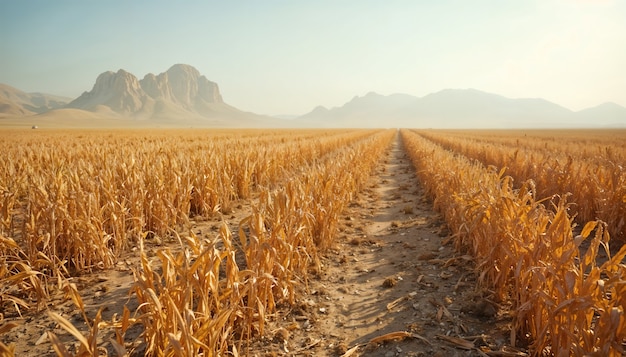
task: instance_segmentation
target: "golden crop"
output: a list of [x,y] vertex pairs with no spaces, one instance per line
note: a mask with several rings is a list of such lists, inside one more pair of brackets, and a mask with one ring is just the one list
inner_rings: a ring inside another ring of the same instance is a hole
[[[280,304],[294,304],[299,289],[306,289],[310,275],[320,270],[320,254],[333,245],[339,215],[361,188],[391,142],[394,130],[212,131],[148,131],[30,132],[9,131],[0,142],[0,335],[16,326],[2,321],[4,314],[45,307],[52,292],[61,290],[82,311],[89,330],[85,336],[61,315],[49,313],[58,324],[76,338],[81,347],[71,353],[51,331],[48,336],[59,356],[104,355],[97,343],[101,328],[115,328],[114,348],[119,356],[129,355],[126,334],[132,325],[142,325],[146,354],[156,356],[216,356],[245,354],[247,339],[265,333],[266,323]],[[402,140],[423,184],[453,231],[457,250],[474,255],[480,284],[494,292],[494,299],[511,304],[514,318],[511,344],[528,335],[534,355],[621,355],[626,341],[626,248],[610,251],[610,236],[623,233],[624,186],[623,155],[618,144],[609,150],[590,147],[601,140],[592,134],[584,150],[572,144],[562,145],[537,134],[531,141],[477,135],[401,130]],[[132,292],[140,304],[136,311],[124,310],[121,316],[104,322],[99,313],[90,321],[76,286],[68,278],[88,271],[108,269],[135,247],[142,261],[133,271],[135,282]],[[191,219],[229,213],[243,201],[252,211],[232,233],[224,222],[215,237],[199,237],[190,230]],[[179,243],[160,248],[152,258],[144,248],[147,237],[170,237]],[[0,355],[13,356],[15,348],[0,343]]]
[[[306,284],[308,272],[319,264],[318,252],[331,247],[339,214],[358,190],[387,146],[393,132],[383,131],[341,148],[302,168],[301,172],[286,179],[283,188],[272,191],[262,191],[258,203],[253,205],[253,214],[240,223],[237,243],[224,225],[217,240],[203,241],[192,235],[181,243],[183,251],[177,254],[166,250],[157,254],[163,270],[159,275],[143,254],[142,269],[136,272],[137,282],[135,290],[141,306],[141,322],[144,326],[149,355],[199,355],[214,356],[228,353],[239,355],[243,341],[257,333],[263,334],[266,315],[273,314],[279,302],[294,303],[296,287]],[[245,269],[241,269],[237,263],[239,253],[245,258]],[[232,344],[233,339],[238,340],[239,344]],[[224,278],[220,279],[222,269]]]
[[[227,352],[236,355],[241,341],[256,332],[263,333],[265,316],[272,313],[280,301],[294,303],[295,287],[306,285],[308,271],[320,263],[317,253],[332,245],[338,215],[366,179],[393,136],[393,131],[360,130],[252,131],[69,132],[36,133],[12,132],[0,144],[0,191],[2,202],[0,213],[0,308],[17,311],[46,305],[49,289],[62,289],[84,313],[84,307],[76,289],[66,278],[83,272],[111,268],[123,253],[140,246],[141,267],[134,272],[136,283],[133,290],[141,306],[134,316],[126,309],[121,319],[106,323],[118,329],[115,347],[120,355],[125,355],[124,334],[131,325],[139,323],[144,327],[143,337],[148,355],[222,355]],[[234,200],[249,200],[254,214],[240,222],[237,242],[226,226],[222,226],[218,238],[211,240],[181,233],[190,226],[190,218],[230,212]],[[91,331],[85,338],[63,316],[51,314],[52,318],[78,339],[81,345],[77,355],[95,355],[100,353],[95,343],[101,322],[85,319]],[[143,250],[143,241],[146,236],[169,236],[178,238],[180,250],[161,249],[157,254],[157,261],[150,261]],[[51,332],[49,337],[59,355],[71,355]],[[1,352],[11,355],[11,346],[0,345]],[[246,262],[241,268],[236,261],[241,256]],[[3,332],[14,326],[8,324],[0,327]]]
[[614,239],[626,243],[626,132],[622,130],[597,132],[592,130],[578,131],[531,131],[527,133],[456,131],[420,131],[421,135],[441,145],[445,148],[459,153],[471,159],[476,160],[487,166],[491,165],[501,168],[506,168],[506,172],[520,184],[528,180],[534,181],[538,197],[562,196],[571,195],[569,199],[576,204],[569,207],[570,213],[581,225],[588,221],[599,219],[607,223],[609,231]]
[[[529,333],[533,355],[585,355],[618,356],[623,354],[626,337],[626,266],[623,262],[626,252],[626,245],[613,255],[609,248],[609,236],[606,223],[595,220],[585,224],[579,236],[573,233],[573,219],[568,212],[569,205],[564,197],[551,203],[552,207],[545,206],[549,201],[537,199],[535,185],[532,179],[513,186],[513,179],[494,167],[484,167],[481,163],[456,154],[414,132],[403,130],[402,135],[405,146],[418,172],[418,176],[435,200],[435,205],[444,215],[448,224],[455,232],[455,242],[457,250],[471,253],[474,257],[481,285],[494,291],[494,299],[512,304],[515,319],[510,342],[514,345],[519,337]],[[608,257],[604,261],[600,260],[600,250]]]

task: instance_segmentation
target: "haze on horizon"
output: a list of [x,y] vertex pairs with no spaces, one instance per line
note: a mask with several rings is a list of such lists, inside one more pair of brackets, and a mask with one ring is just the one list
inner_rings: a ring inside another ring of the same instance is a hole
[[576,111],[610,101],[626,107],[626,2],[617,0],[552,0],[512,1],[480,0],[471,3],[458,0],[425,1],[319,1],[306,3],[286,1],[191,1],[183,3],[135,1],[81,2],[61,0],[57,1],[0,1],[0,82],[28,92],[43,92],[76,98],[84,91],[90,91],[97,76],[104,71],[124,69],[142,78],[147,73],[161,73],[176,63],[191,64],[212,81],[217,82],[226,102],[240,109],[261,114],[304,114],[318,105],[340,106],[354,96],[373,91],[383,94],[402,93],[421,96],[447,88],[473,88],[514,98],[541,97]]

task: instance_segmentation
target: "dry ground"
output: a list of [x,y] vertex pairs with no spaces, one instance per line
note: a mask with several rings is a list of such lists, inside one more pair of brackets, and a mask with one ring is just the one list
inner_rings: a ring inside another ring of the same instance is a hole
[[[324,260],[325,269],[310,283],[309,296],[302,296],[301,303],[273,324],[273,332],[265,339],[257,342],[252,350],[254,355],[305,356],[463,356],[484,355],[482,351],[498,351],[506,348],[509,337],[509,319],[504,308],[490,301],[488,292],[477,290],[475,278],[469,257],[455,253],[451,243],[450,234],[441,216],[432,210],[432,204],[416,179],[415,171],[397,139],[371,178],[367,189],[359,195],[342,217],[341,230],[336,247],[329,252]],[[389,340],[393,333],[400,337],[395,341]]]
[[[477,290],[470,258],[454,252],[450,239],[450,234],[439,214],[433,211],[431,202],[418,182],[413,168],[398,139],[394,143],[371,177],[366,189],[352,202],[342,217],[336,246],[327,253],[323,261],[324,267],[309,283],[309,289],[300,296],[298,305],[285,309],[274,315],[267,335],[253,340],[244,353],[259,356],[464,356],[484,355],[482,351],[499,351],[508,343],[508,319],[505,308],[489,300],[487,292]],[[131,267],[138,265],[137,252],[130,252],[114,270],[73,278],[85,302],[89,317],[93,318],[99,308],[104,307],[103,319],[109,320],[126,305],[132,310],[138,306],[128,293],[133,281]],[[54,356],[45,333],[52,330],[69,343],[74,340],[43,312],[21,316],[5,316],[5,321],[15,321],[19,326],[0,337],[4,343],[16,343],[18,355]],[[227,216],[195,224],[193,233],[214,237],[222,219],[235,230],[236,224],[249,213],[249,207],[244,202]],[[52,300],[51,309],[71,320],[76,326],[84,328],[84,318],[71,302],[59,294]],[[175,246],[175,242],[155,241],[148,243],[150,254],[166,245]],[[108,340],[113,337],[113,331],[102,331],[103,347],[114,355]],[[138,337],[142,330],[137,326],[131,330],[128,337]],[[141,346],[135,353],[141,355]],[[391,341],[392,335],[400,338]]]

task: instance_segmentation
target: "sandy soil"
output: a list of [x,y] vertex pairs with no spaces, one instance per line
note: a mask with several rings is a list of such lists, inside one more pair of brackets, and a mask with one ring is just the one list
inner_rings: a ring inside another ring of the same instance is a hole
[[257,342],[252,354],[290,356],[485,356],[484,352],[505,350],[514,355],[516,350],[507,347],[510,321],[504,308],[489,299],[489,292],[477,290],[473,268],[469,257],[455,253],[451,243],[450,234],[441,216],[432,210],[432,204],[416,179],[415,172],[399,141],[396,141],[371,178],[368,186],[351,205],[343,217],[337,246],[324,258],[325,270],[310,283],[310,295],[302,297],[301,303],[273,324],[273,330],[266,339]]
[[[507,347],[510,322],[505,308],[490,300],[488,292],[477,290],[470,258],[454,252],[449,232],[440,216],[432,210],[432,205],[416,178],[414,170],[397,139],[377,168],[366,188],[350,205],[342,217],[336,246],[323,258],[324,269],[309,282],[309,291],[301,296],[297,305],[276,314],[269,323],[268,335],[252,340],[245,353],[256,356],[484,356],[484,351],[499,351]],[[110,321],[114,314],[121,315],[125,303],[133,312],[138,304],[128,294],[133,282],[131,267],[138,265],[137,252],[130,252],[114,270],[72,278],[84,300],[89,318],[93,318],[99,308],[103,308],[103,319]],[[14,322],[18,326],[0,337],[3,343],[15,343],[18,355],[54,356],[45,332],[52,331],[69,344],[75,343],[75,339],[65,332],[43,311],[20,316],[5,316],[5,322]],[[193,228],[195,234],[215,236],[221,220],[225,220],[234,232],[238,222],[250,212],[243,202],[227,216],[197,223]],[[72,302],[59,293],[53,297],[49,309],[64,316],[82,330],[86,330],[83,316]],[[109,340],[114,337],[113,331],[104,330],[100,335],[101,346],[114,356]],[[175,242],[148,241],[149,256],[164,245],[175,246]],[[137,325],[126,336],[131,339],[140,335],[141,331]]]

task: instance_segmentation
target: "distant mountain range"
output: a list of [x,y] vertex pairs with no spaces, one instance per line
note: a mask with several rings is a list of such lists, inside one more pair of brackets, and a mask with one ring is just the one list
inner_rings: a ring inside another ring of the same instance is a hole
[[361,97],[356,97],[342,106],[330,109],[319,106],[309,113],[299,117],[298,120],[326,127],[406,127],[429,128],[539,128],[592,127],[626,127],[626,109],[614,103],[607,103],[591,108],[575,112],[543,99],[535,98],[513,99],[473,89],[448,89],[419,98],[405,94],[394,94],[385,96],[371,92]]
[[226,127],[386,127],[445,128],[549,128],[580,127],[626,127],[626,109],[614,103],[607,103],[591,108],[575,112],[543,99],[513,99],[472,89],[448,89],[419,98],[405,94],[380,95],[373,92],[361,97],[357,96],[342,106],[330,109],[320,106],[309,113],[298,117],[286,116],[270,117],[242,111],[225,103],[217,84],[209,80],[191,65],[177,64],[157,75],[149,73],[140,80],[132,74],[121,69],[116,72],[107,71],[98,76],[92,89],[75,99],[39,93],[26,93],[7,85],[0,84],[0,118],[14,118],[29,117],[28,121],[68,119],[76,123],[97,121],[103,118],[115,118],[115,124],[134,123],[179,125],[183,126],[192,125]]
[[41,93],[26,93],[10,86],[4,84],[0,84],[0,117],[13,116],[24,116],[38,114],[54,109],[62,108],[71,101],[71,98],[64,97]]
[[[7,95],[0,91],[0,111],[4,117],[39,114],[36,118],[60,118],[69,117],[93,121],[99,118],[131,120],[135,122],[162,124],[198,125],[222,127],[253,127],[280,126],[282,121],[275,118],[242,111],[227,104],[223,100],[217,84],[210,81],[191,65],[176,64],[163,73],[156,75],[150,73],[140,80],[132,74],[122,69],[115,72],[109,71],[99,74],[91,91],[85,92],[74,100],[63,98],[53,102],[49,99],[46,106],[41,106],[36,110],[30,110],[32,101],[16,101],[15,98],[29,98],[33,96],[5,85]],[[117,120],[117,124],[124,125],[124,120]],[[57,98],[47,94],[47,98]]]
[[264,126],[273,123],[276,119],[242,111],[226,104],[223,100],[217,84],[210,81],[192,66],[183,64],[176,64],[163,73],[156,75],[149,73],[139,80],[132,74],[121,69],[116,72],[107,71],[99,75],[92,90],[84,93],[79,97],[69,103],[66,107],[107,114],[112,113],[141,120],[177,120],[192,121],[219,126]]

